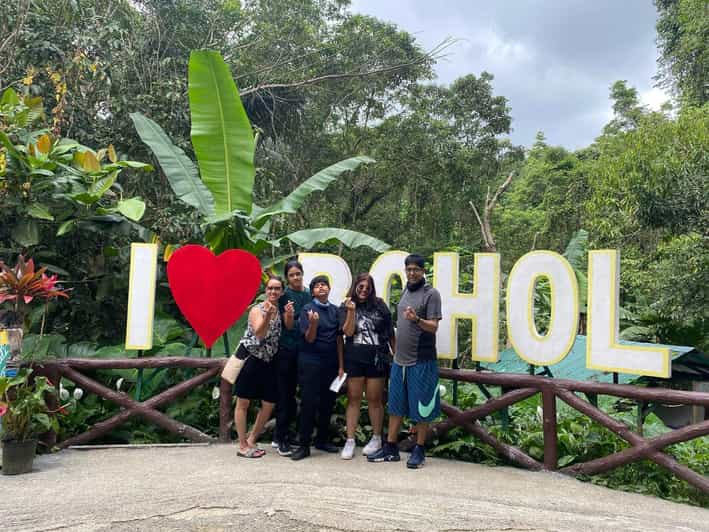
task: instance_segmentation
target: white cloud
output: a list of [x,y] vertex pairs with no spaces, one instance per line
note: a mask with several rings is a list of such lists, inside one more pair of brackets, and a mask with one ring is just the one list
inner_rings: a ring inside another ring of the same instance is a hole
[[479,75],[484,69],[492,74],[495,94],[508,98],[513,120],[512,142],[530,146],[537,130],[544,130],[549,143],[574,149],[588,145],[600,134],[603,126],[611,118],[610,87],[616,80],[623,79],[637,89],[643,103],[656,110],[668,96],[652,86],[657,50],[654,42],[656,14],[654,6],[649,1],[619,2],[615,0],[562,0],[499,2],[479,0],[450,0],[436,5],[427,0],[353,0],[352,11],[365,13],[393,23],[414,35],[419,43],[429,49],[449,36],[459,40],[436,65],[437,83],[447,84],[469,73]]
[[640,92],[639,97],[642,104],[646,105],[655,111],[658,111],[664,103],[671,99],[670,95],[661,89],[656,87]]

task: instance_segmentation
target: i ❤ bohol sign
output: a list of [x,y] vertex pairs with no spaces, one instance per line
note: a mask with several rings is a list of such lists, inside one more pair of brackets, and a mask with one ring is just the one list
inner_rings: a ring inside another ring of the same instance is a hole
[[[577,333],[580,307],[578,282],[575,273],[564,257],[552,251],[533,251],[523,256],[515,263],[506,280],[506,321],[508,338],[520,357],[530,364],[541,366],[558,363],[571,351]],[[203,247],[190,245],[177,250],[168,263],[168,277],[178,305],[208,347],[239,317],[227,309],[230,299],[243,308],[245,299],[251,300],[257,289],[257,273],[252,256],[240,250],[230,250],[216,257]],[[459,292],[459,258],[457,253],[440,252],[434,254],[432,284],[441,293],[443,318],[436,335],[439,359],[455,359],[458,355],[458,327],[468,327],[471,334],[471,358],[476,361],[497,362],[499,357],[499,312],[501,292],[500,254],[480,253],[474,255],[474,275],[472,293]],[[619,342],[618,310],[619,306],[619,253],[615,250],[595,250],[588,253],[586,367],[603,371],[669,378],[671,374],[670,352],[667,348],[624,345]],[[152,328],[158,248],[156,244],[132,244],[126,349],[149,349],[152,345]],[[352,282],[352,272],[344,259],[333,254],[301,253],[297,257],[303,265],[306,285],[315,275],[326,275],[331,281],[331,302],[341,302]],[[374,279],[380,296],[389,302],[392,280],[398,277],[405,284],[404,258],[409,254],[405,251],[389,251],[379,256],[368,270]],[[547,330],[541,335],[535,325],[534,292],[536,283],[545,278],[550,286],[551,314]],[[198,315],[203,323],[211,324],[208,332],[189,317]],[[175,286],[171,270],[179,271],[184,280]],[[188,283],[193,285],[190,295],[181,294]]]

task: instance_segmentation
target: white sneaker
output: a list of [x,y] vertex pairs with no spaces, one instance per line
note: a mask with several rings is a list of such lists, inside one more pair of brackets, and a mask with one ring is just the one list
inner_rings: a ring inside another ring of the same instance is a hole
[[276,440],[272,440],[271,445],[272,448],[276,448],[276,450],[279,446],[279,442]]
[[341,454],[341,458],[347,460],[351,460],[354,456],[355,448],[356,444],[354,439],[348,439],[345,444],[342,450]]
[[368,456],[376,452],[382,448],[382,443],[381,436],[373,436],[371,440],[367,443],[363,450],[363,455]]

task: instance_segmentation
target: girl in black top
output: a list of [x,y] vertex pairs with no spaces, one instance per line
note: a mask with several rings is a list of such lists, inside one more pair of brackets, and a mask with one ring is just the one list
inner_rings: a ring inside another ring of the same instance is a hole
[[339,374],[347,373],[347,385],[348,403],[346,413],[347,441],[341,453],[342,459],[350,459],[354,457],[355,445],[354,436],[359,418],[361,398],[364,392],[368,405],[368,409],[373,431],[373,437],[363,450],[363,454],[368,455],[375,452],[381,448],[381,437],[384,412],[383,395],[389,349],[394,346],[394,338],[391,314],[383,300],[377,297],[373,279],[369,273],[362,273],[356,277],[340,309],[340,321],[345,338],[344,348],[339,353]]

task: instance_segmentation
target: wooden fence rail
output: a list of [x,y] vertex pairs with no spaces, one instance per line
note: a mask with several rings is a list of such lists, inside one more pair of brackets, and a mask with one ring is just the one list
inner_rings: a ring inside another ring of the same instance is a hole
[[[441,368],[440,377],[456,381],[498,386],[504,391],[501,395],[465,411],[443,402],[442,411],[448,418],[432,426],[432,434],[441,436],[455,427],[461,427],[492,447],[503,457],[523,467],[533,470],[557,470],[557,398],[627,441],[632,446],[611,455],[561,468],[560,472],[571,475],[601,473],[641,459],[649,459],[704,492],[709,494],[709,480],[662,451],[665,447],[709,434],[709,420],[693,424],[653,438],[645,438],[578,395],[606,395],[644,401],[698,405],[709,409],[709,393],[567,380],[539,376]],[[118,359],[61,359],[32,364],[36,373],[46,375],[58,386],[60,377],[65,377],[88,391],[123,407],[119,413],[94,425],[88,431],[58,443],[59,447],[87,443],[107,433],[134,416],[138,416],[184,438],[197,442],[218,440],[192,427],[172,419],[156,409],[185,395],[191,390],[218,377],[227,359],[182,357],[150,357]],[[482,418],[538,394],[542,396],[542,425],[544,437],[544,460],[542,464],[520,449],[500,441],[478,421]],[[145,369],[149,368],[192,368],[202,372],[142,402],[136,401],[127,394],[107,387],[81,372],[111,369]],[[219,441],[228,443],[231,414],[232,386],[220,378],[220,416]]]
[[[677,461],[671,456],[661,451],[667,446],[709,435],[709,419],[684,427],[653,438],[645,438],[576,394],[578,392],[591,395],[607,395],[645,401],[699,405],[709,409],[709,393],[634,386],[576,381],[530,375],[486,372],[440,368],[440,377],[457,381],[500,386],[507,391],[500,396],[465,411],[444,403],[441,409],[449,418],[433,425],[433,434],[440,436],[458,425],[491,446],[502,456],[523,467],[534,470],[557,470],[557,398],[627,441],[631,447],[610,455],[583,463],[574,464],[560,469],[561,473],[572,475],[601,473],[643,459],[649,459],[704,492],[709,494],[709,479]],[[542,423],[544,438],[544,464],[540,463],[517,448],[501,442],[486,430],[477,420],[538,393],[542,395]]]
[[[144,358],[110,359],[64,359],[50,360],[32,364],[36,373],[47,376],[58,388],[60,377],[67,378],[86,391],[97,395],[122,407],[121,411],[112,417],[94,424],[89,430],[58,443],[60,448],[87,443],[96,439],[136,416],[140,417],[177,435],[193,442],[211,442],[217,440],[195,428],[175,420],[157,409],[185,395],[195,388],[219,377],[227,359],[180,357],[151,357]],[[154,369],[156,368],[184,368],[205,370],[203,372],[175,385],[153,397],[141,402],[135,400],[126,393],[109,388],[81,372],[111,369]],[[220,378],[220,424],[218,441],[229,442],[229,426],[231,419],[231,409],[232,389],[230,384]]]

